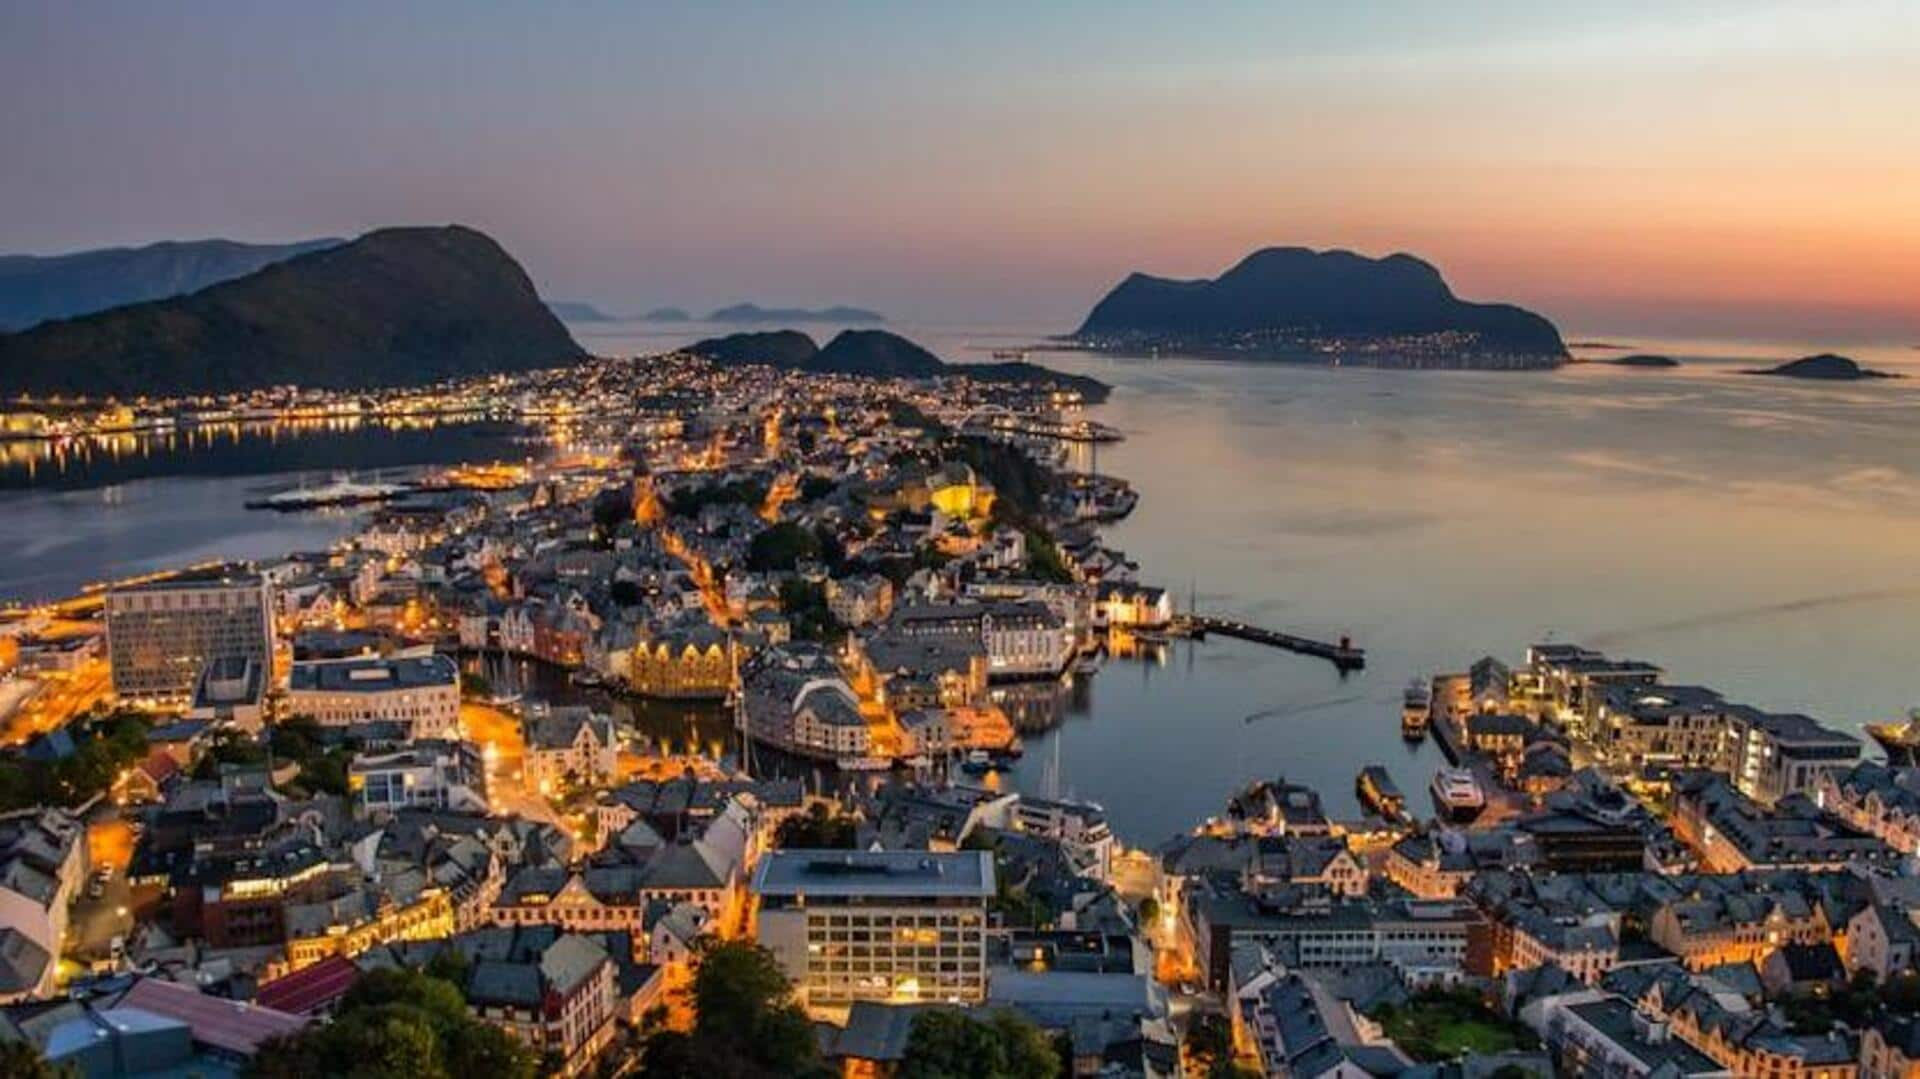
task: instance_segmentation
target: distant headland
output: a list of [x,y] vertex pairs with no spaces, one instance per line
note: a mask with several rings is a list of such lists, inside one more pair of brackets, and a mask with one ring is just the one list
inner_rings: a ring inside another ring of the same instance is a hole
[[818,309],[796,308],[766,308],[753,303],[739,303],[717,309],[709,313],[705,321],[717,323],[765,324],[772,323],[790,324],[795,323],[877,324],[886,321],[882,314],[868,309],[850,306],[834,306]]
[[1898,378],[1903,376],[1863,367],[1851,358],[1829,353],[1823,353],[1790,361],[1771,368],[1752,369],[1744,373],[1758,375],[1820,381],[1850,381]]
[[775,331],[744,332],[703,340],[688,347],[686,351],[726,366],[759,365],[817,373],[890,378],[924,378],[962,376],[986,382],[1051,384],[1074,392],[1090,404],[1106,400],[1111,387],[1095,378],[1064,373],[1023,361],[982,364],[949,364],[906,337],[880,330],[844,330],[822,347],[801,331],[784,329]]
[[1136,272],[1109,291],[1070,338],[1088,348],[1128,352],[1176,350],[1248,358],[1415,368],[1544,369],[1567,362],[1568,352],[1555,326],[1542,316],[1512,305],[1473,303],[1456,298],[1435,266],[1408,254],[1375,259],[1343,250],[1317,251],[1296,247],[1276,247],[1254,252],[1216,279],[1176,280]]

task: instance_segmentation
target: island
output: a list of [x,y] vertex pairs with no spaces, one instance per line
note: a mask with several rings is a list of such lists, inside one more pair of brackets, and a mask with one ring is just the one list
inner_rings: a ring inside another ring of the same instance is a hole
[[281,244],[251,244],[222,239],[167,241],[142,246],[97,249],[52,256],[0,255],[0,331],[25,329],[44,321],[78,316],[130,304],[182,295],[246,275],[273,263],[344,243],[336,237]]
[[558,318],[568,322],[602,322],[615,321],[614,316],[609,315],[589,303],[577,301],[549,300],[545,304]]
[[691,313],[682,308],[671,306],[664,306],[651,309],[641,316],[642,321],[676,323],[692,321]]
[[1603,360],[1589,361],[1614,366],[1634,368],[1653,369],[1673,368],[1681,366],[1679,361],[1670,356],[1657,354],[1632,354]]
[[1901,377],[1894,374],[1863,367],[1850,358],[1836,354],[1824,353],[1798,359],[1770,368],[1749,370],[1745,373],[1758,375],[1817,381],[1852,381]]
[[962,376],[982,382],[1037,385],[1051,384],[1092,404],[1106,400],[1111,388],[1097,379],[1061,372],[1027,362],[976,364],[949,364],[915,342],[896,334],[878,330],[844,330],[821,348],[804,332],[785,328],[777,331],[745,332],[699,341],[685,351],[724,366],[762,365],[787,370],[877,378],[930,378]]
[[456,226],[378,229],[348,243],[300,255],[185,296],[120,307],[0,337],[0,394],[59,394],[98,398],[221,393],[293,384],[326,390],[430,383],[446,378],[533,370],[578,361],[586,354],[539,298],[523,268],[498,244],[477,230]]
[[1135,272],[1108,293],[1069,338],[1086,348],[1127,353],[1176,351],[1250,359],[1342,363],[1411,368],[1544,369],[1566,363],[1569,355],[1556,327],[1538,314],[1507,304],[1472,303],[1457,298],[1434,266],[1406,253],[1376,259],[1343,250],[1316,251],[1296,246],[1258,250],[1215,279],[1175,280]]
[[708,315],[706,321],[718,323],[803,323],[876,324],[885,322],[884,316],[872,310],[849,306],[834,306],[818,309],[796,308],[765,308],[752,303],[740,303],[717,309]]

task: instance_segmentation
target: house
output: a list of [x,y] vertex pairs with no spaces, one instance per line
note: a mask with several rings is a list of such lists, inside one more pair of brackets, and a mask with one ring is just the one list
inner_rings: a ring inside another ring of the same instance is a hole
[[1847,980],[1847,969],[1832,942],[1823,941],[1811,944],[1788,943],[1769,953],[1760,965],[1760,978],[1770,996],[1823,993],[1842,987]]
[[84,827],[78,819],[60,809],[24,809],[0,815],[0,1003],[45,996],[52,990],[68,922],[68,909],[88,871],[88,853]]
[[613,1038],[618,1011],[616,965],[600,943],[582,934],[561,934],[556,937],[533,935],[515,940],[501,955],[485,954],[473,960],[464,989],[469,1008],[476,1017],[508,1032],[540,1054],[552,1053],[560,1062],[558,1075],[575,1076],[588,1069]]
[[1867,905],[1848,922],[1846,936],[1846,962],[1850,971],[1871,971],[1876,978],[1883,980],[1897,971],[1912,969],[1920,960],[1920,925],[1916,925],[1913,911],[1908,908],[1876,903]]
[[522,726],[525,743],[524,782],[545,794],[568,785],[593,786],[604,785],[614,777],[617,761],[617,736],[611,719],[582,706],[552,708],[524,720]]

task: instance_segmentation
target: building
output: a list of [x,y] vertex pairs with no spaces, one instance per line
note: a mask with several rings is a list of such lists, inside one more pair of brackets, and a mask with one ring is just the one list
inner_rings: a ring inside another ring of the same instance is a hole
[[1523,1021],[1537,1032],[1554,1057],[1561,1074],[1628,1077],[1660,1076],[1664,1079],[1731,1079],[1734,1073],[1693,1044],[1676,1035],[1665,1022],[1637,1010],[1625,999],[1599,990],[1591,989],[1546,997],[1527,1004],[1522,1012]]
[[263,728],[266,712],[267,666],[254,658],[239,656],[226,656],[211,661],[206,665],[197,681],[185,718],[257,733]]
[[764,855],[755,869],[751,889],[757,903],[756,928],[759,943],[771,950],[794,982],[801,1002],[810,1009],[840,1010],[858,1001],[979,1003],[987,991],[986,931],[987,903],[997,893],[993,858],[988,852],[782,850]]
[[465,987],[468,1007],[479,1019],[501,1028],[541,1054],[551,1053],[562,1062],[558,1075],[575,1076],[589,1067],[614,1036],[617,1007],[616,964],[597,941],[584,935],[563,934],[547,943],[543,937],[529,935],[526,948],[518,941],[502,956],[483,955],[473,961]]
[[1233,949],[1243,943],[1257,944],[1284,958],[1289,968],[1310,971],[1385,962],[1411,984],[1442,984],[1456,981],[1474,967],[1490,972],[1490,932],[1485,919],[1470,903],[1459,901],[1410,900],[1340,900],[1284,906],[1205,882],[1187,891],[1185,914],[1195,947],[1195,958],[1211,986],[1226,988]]
[[636,643],[630,655],[627,678],[634,690],[644,696],[672,699],[717,699],[725,697],[733,688],[734,671],[729,641],[724,631],[710,625],[701,625],[687,629],[670,631]]
[[1012,822],[1021,830],[1057,842],[1076,873],[1102,881],[1109,880],[1116,842],[1102,808],[1092,803],[1071,802],[1022,796],[1013,803],[1011,810]]
[[348,788],[362,814],[385,814],[407,809],[438,809],[485,813],[489,808],[485,759],[479,746],[469,741],[422,741],[394,753],[357,755],[348,768]]
[[883,576],[870,574],[845,578],[829,578],[825,586],[825,595],[829,611],[840,624],[850,627],[858,627],[885,620],[892,611],[894,594],[891,582]]
[[611,719],[583,706],[554,708],[523,721],[525,747],[523,771],[526,784],[545,793],[569,784],[586,786],[603,785],[613,778],[617,761],[616,733]]
[[84,826],[71,815],[59,809],[26,809],[0,815],[0,1003],[46,995],[53,989],[70,907],[89,868]]
[[340,727],[373,722],[405,723],[414,739],[456,739],[460,732],[459,709],[459,674],[451,657],[436,653],[417,655],[296,662],[290,671],[288,708],[291,714],[309,716],[325,726]]
[[1172,598],[1164,589],[1139,585],[1130,582],[1102,580],[1097,586],[1092,617],[1095,628],[1150,629],[1164,628],[1173,621]]
[[1839,818],[1822,812],[1809,798],[1796,795],[1769,808],[1734,789],[1728,780],[1714,773],[1695,772],[1683,776],[1676,782],[1672,820],[1673,832],[1699,854],[1702,866],[1712,872],[1729,873],[1755,868],[1790,868],[1832,870],[1871,865],[1892,866],[1901,855],[1877,837],[1858,831]]
[[219,573],[182,577],[110,590],[105,605],[111,675],[115,693],[124,699],[172,704],[188,702],[208,663],[230,657],[253,661],[264,669],[271,662],[274,640],[271,588],[260,575]]

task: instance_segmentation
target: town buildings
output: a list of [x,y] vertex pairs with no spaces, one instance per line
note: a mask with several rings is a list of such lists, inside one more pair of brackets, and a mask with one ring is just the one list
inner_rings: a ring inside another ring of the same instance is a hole
[[271,661],[274,640],[271,589],[258,574],[221,572],[185,575],[156,582],[110,589],[105,602],[108,649],[114,691],[125,700],[178,703],[189,699],[209,662],[231,658],[252,662],[264,670]]
[[435,653],[389,657],[362,657],[294,663],[288,685],[288,713],[309,716],[324,726],[339,727],[378,722],[403,724],[412,739],[429,740],[457,738],[460,732],[458,671],[450,657]]

